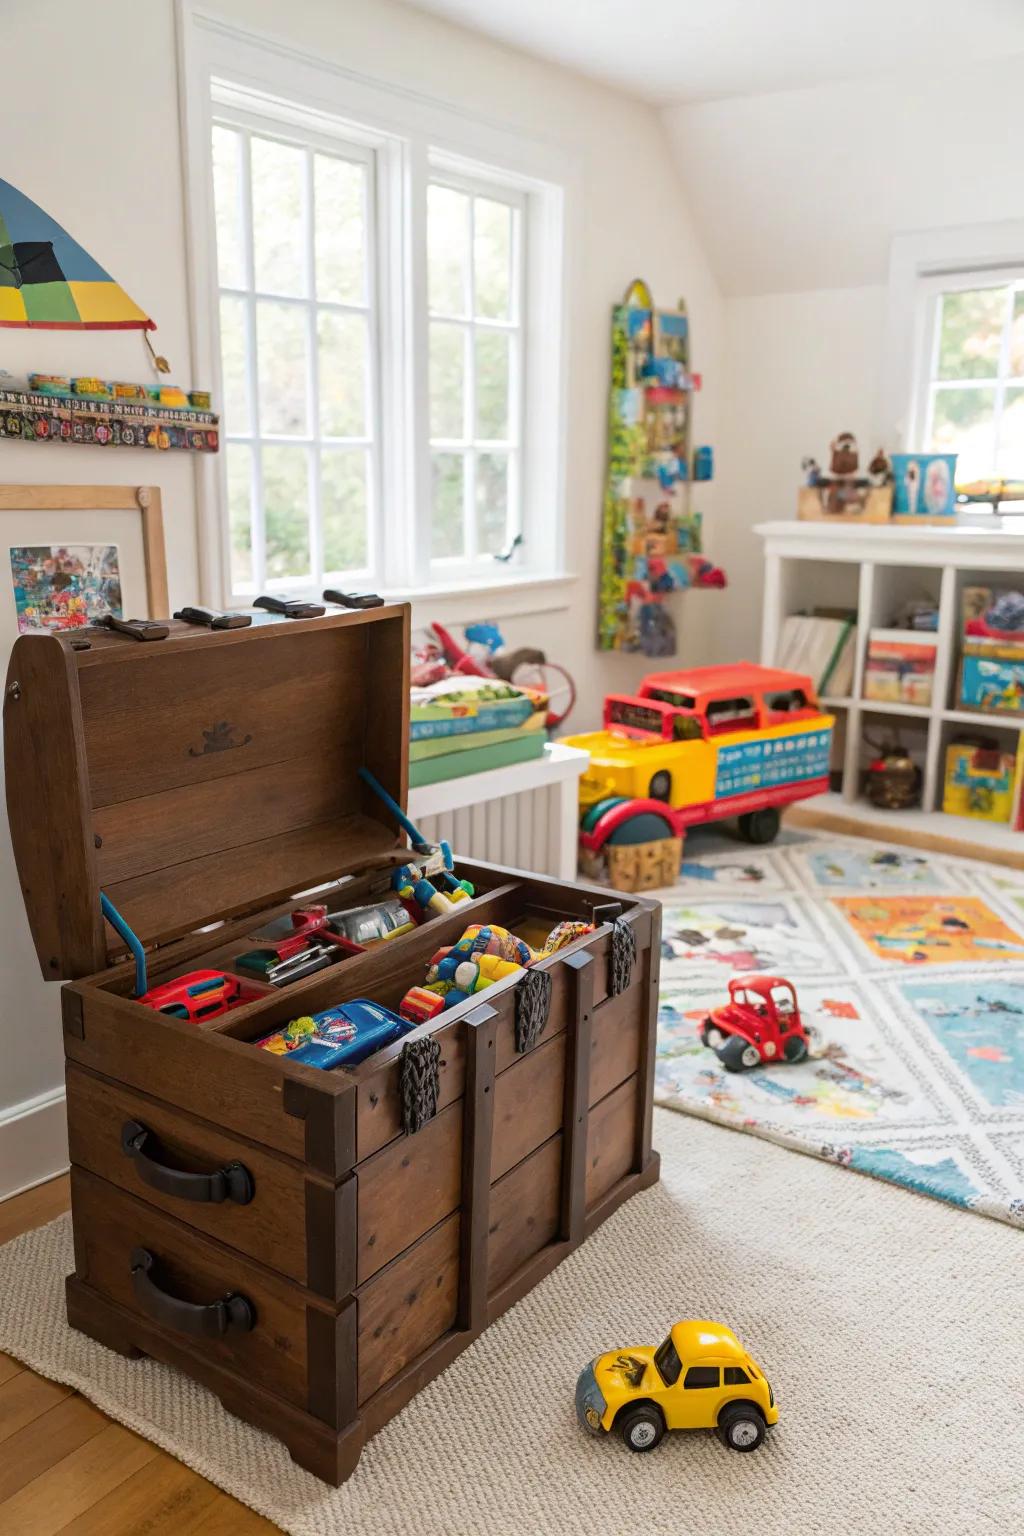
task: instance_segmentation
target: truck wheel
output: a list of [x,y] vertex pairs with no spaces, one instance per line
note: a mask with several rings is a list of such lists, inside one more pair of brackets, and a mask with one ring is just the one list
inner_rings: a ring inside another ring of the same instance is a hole
[[808,1053],[806,1042],[800,1036],[792,1035],[786,1040],[783,1050],[784,1059],[790,1063],[796,1063],[805,1059]]
[[619,1421],[620,1430],[623,1441],[631,1451],[642,1453],[653,1449],[660,1443],[665,1431],[664,1420],[659,1410],[653,1405],[640,1405],[625,1412]]
[[741,1452],[749,1452],[755,1450],[763,1442],[765,1431],[765,1423],[761,1414],[755,1407],[741,1404],[725,1408],[719,1418],[719,1428],[724,1442],[729,1448]]
[[661,769],[653,775],[648,786],[648,798],[669,802],[671,793],[671,774]]
[[720,1062],[727,1071],[737,1072],[760,1065],[760,1054],[756,1047],[744,1040],[741,1036],[733,1035],[728,1038],[717,1052]]
[[747,813],[739,817],[739,830],[742,837],[751,844],[760,845],[772,842],[778,834],[781,822],[780,812],[772,806],[760,810]]

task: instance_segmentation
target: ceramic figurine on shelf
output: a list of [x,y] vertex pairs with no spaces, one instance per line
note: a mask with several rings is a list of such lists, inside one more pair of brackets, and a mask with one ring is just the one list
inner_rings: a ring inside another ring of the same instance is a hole
[[655,1449],[668,1429],[716,1429],[727,1447],[740,1452],[753,1452],[763,1441],[766,1428],[777,1424],[779,1412],[771,1386],[731,1329],[721,1323],[701,1319],[677,1322],[659,1346],[635,1346],[602,1353],[585,1368],[577,1382],[575,1397],[577,1417],[582,1427],[594,1435],[616,1431],[631,1451],[642,1453]]
[[859,455],[855,435],[849,432],[840,432],[830,445],[830,473],[836,477],[856,476],[859,465]]

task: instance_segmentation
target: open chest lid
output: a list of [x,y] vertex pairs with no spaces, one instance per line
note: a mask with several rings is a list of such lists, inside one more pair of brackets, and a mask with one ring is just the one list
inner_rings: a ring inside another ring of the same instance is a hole
[[125,946],[100,915],[100,894],[104,892],[146,946],[161,943],[230,916],[253,913],[361,867],[394,861],[402,837],[393,818],[357,773],[364,765],[400,805],[406,806],[409,702],[409,606],[394,604],[307,620],[256,618],[251,627],[212,631],[172,621],[167,639],[146,642],[102,629],[20,636],[13,647],[4,702],[6,788],[13,846],[27,913],[42,972],[48,979],[80,977],[103,969]]

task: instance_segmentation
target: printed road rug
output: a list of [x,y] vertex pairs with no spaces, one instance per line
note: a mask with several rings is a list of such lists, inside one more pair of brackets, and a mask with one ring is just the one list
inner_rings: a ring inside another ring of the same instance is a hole
[[[659,1104],[704,1117],[1016,1225],[1024,1227],[1024,872],[851,838],[785,831],[776,846],[754,850],[704,828],[688,839],[679,885],[657,893],[663,903],[662,968],[656,1095]],[[805,1061],[730,1073],[701,1041],[698,1028],[710,1009],[726,1001],[729,978],[748,973],[783,976],[795,985],[802,1015],[816,1030],[815,1053]]]

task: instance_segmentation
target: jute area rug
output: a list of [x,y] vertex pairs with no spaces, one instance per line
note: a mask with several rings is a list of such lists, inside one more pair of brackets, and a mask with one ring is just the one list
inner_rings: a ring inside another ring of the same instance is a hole
[[[295,1536],[616,1536],[643,1530],[647,1536],[952,1536],[1024,1530],[1024,1340],[1021,1327],[1023,1236],[1003,1223],[965,1220],[954,1208],[689,1117],[658,1111],[655,1140],[663,1155],[664,1182],[631,1202],[425,1390],[369,1444],[351,1482],[335,1491],[296,1468],[280,1444],[225,1413],[216,1399],[171,1370],[148,1360],[128,1362],[66,1328],[61,1284],[72,1263],[69,1220],[65,1217],[0,1249],[0,1347],[49,1377],[71,1384],[116,1419],[155,1442]],[[591,1440],[575,1424],[572,1392],[579,1369],[599,1350],[661,1339],[671,1321],[690,1315],[731,1323],[774,1384],[782,1418],[758,1453],[729,1453],[711,1433],[675,1433],[650,1455],[633,1455],[616,1439]]]

